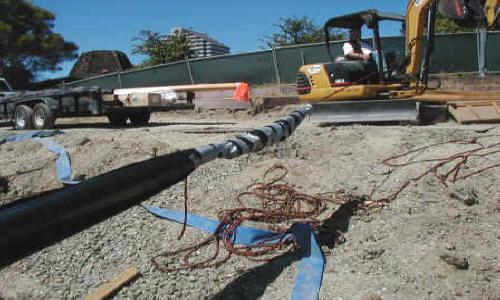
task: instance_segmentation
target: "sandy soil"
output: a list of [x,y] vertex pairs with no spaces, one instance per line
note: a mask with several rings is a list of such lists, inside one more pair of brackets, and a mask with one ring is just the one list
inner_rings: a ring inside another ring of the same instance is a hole
[[[335,222],[335,230],[343,231],[346,241],[342,244],[323,243],[326,262],[320,299],[404,299],[413,298],[444,299],[460,297],[471,299],[500,299],[500,192],[497,187],[500,177],[500,167],[445,186],[431,174],[412,184],[386,207],[344,216]],[[0,295],[4,297],[80,298],[90,293],[104,281],[111,279],[128,266],[140,266],[142,276],[117,294],[115,298],[202,298],[206,296],[234,299],[246,298],[285,299],[290,297],[300,256],[296,253],[286,254],[269,263],[258,264],[236,257],[222,267],[185,274],[172,275],[157,271],[150,265],[149,258],[166,247],[173,249],[199,240],[205,235],[188,228],[184,241],[175,240],[181,226],[153,218],[138,207],[132,209],[0,271]],[[221,209],[235,207],[234,197],[277,161],[290,169],[287,180],[303,191],[312,194],[342,189],[359,196],[370,194],[374,187],[381,185],[375,197],[391,194],[406,180],[419,174],[429,167],[429,163],[394,169],[382,165],[382,160],[416,147],[448,140],[476,137],[487,144],[500,142],[500,127],[490,124],[461,126],[451,122],[429,126],[362,126],[318,127],[306,120],[287,141],[259,152],[232,160],[219,160],[203,166],[190,176],[190,212],[214,218]],[[63,129],[64,133],[51,139],[65,146],[71,157],[75,178],[89,178],[131,163],[177,150],[225,140],[251,128],[267,124],[286,114],[294,108],[289,106],[252,116],[246,111],[215,111],[160,113],[154,114],[150,127],[111,129],[104,118],[59,120],[57,126]],[[4,204],[14,198],[60,187],[54,168],[55,156],[33,140],[0,145],[0,175],[5,179],[0,196]],[[148,203],[175,209],[182,208],[182,184],[178,184],[150,199]],[[412,160],[445,157],[460,151],[471,149],[472,145],[446,144],[413,156]],[[489,156],[470,159],[466,172],[500,162],[500,152]],[[6,126],[0,129],[0,139],[17,133]],[[131,254],[117,256],[116,246]],[[109,245],[119,237],[120,245]]]

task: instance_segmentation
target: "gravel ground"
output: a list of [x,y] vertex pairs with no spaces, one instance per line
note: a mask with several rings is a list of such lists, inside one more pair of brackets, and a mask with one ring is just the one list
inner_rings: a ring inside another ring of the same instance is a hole
[[[437,299],[462,297],[472,299],[500,299],[500,193],[497,188],[500,174],[498,167],[445,187],[431,174],[411,185],[385,208],[371,210],[335,220],[335,229],[345,232],[345,243],[333,246],[326,241],[322,247],[326,260],[320,299],[403,299],[420,298]],[[176,240],[181,226],[152,216],[143,209],[137,206],[1,270],[0,275],[0,296],[7,299],[26,298],[82,298],[129,267],[138,267],[142,275],[116,293],[115,298],[162,299],[175,298],[196,299],[210,297],[229,299],[286,299],[290,297],[301,254],[297,252],[284,254],[269,263],[255,263],[236,256],[220,267],[202,270],[185,270],[169,273],[156,270],[150,262],[151,257],[163,251],[190,245],[205,238],[206,234],[188,227],[182,241]],[[500,128],[494,124],[461,126],[452,122],[430,126],[364,126],[318,127],[306,120],[287,141],[254,154],[247,155],[234,160],[218,160],[202,166],[189,177],[189,211],[214,219],[220,210],[236,206],[235,196],[277,161],[289,167],[288,181],[304,192],[312,194],[343,189],[355,195],[367,195],[381,182],[380,195],[385,195],[396,189],[408,178],[423,170],[413,166],[394,171],[387,179],[388,168],[381,164],[382,159],[404,152],[414,147],[452,139],[491,135],[481,139],[488,143],[499,142]],[[62,120],[57,124],[65,133],[51,139],[67,147],[75,176],[89,178],[134,162],[174,151],[213,142],[223,141],[248,129],[269,123],[291,111],[294,107],[285,107],[252,117],[246,112],[211,111],[164,113],[154,114],[151,127],[116,129],[107,127],[105,119],[82,119]],[[3,204],[14,198],[60,187],[54,168],[55,156],[34,141],[24,141],[0,145],[0,176],[6,179],[1,196]],[[178,184],[149,199],[146,203],[172,209],[183,210],[183,184]],[[425,152],[424,158],[444,157],[461,149],[470,149],[469,145],[444,145],[436,150]],[[500,162],[500,153],[470,161],[470,170]],[[7,126],[0,129],[0,138],[17,134]],[[169,260],[173,265],[181,261],[179,257]]]

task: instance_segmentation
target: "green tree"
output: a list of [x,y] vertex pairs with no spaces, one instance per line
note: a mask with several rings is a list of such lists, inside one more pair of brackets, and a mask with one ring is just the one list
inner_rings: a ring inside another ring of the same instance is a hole
[[38,72],[45,71],[54,71],[62,69],[57,65],[66,60],[72,60],[78,57],[76,52],[78,48],[74,43],[66,41],[61,35],[51,31],[54,27],[53,22],[55,18],[54,14],[25,0],[0,0],[0,71],[2,75],[7,78],[16,89],[27,88]]
[[457,24],[454,20],[447,18],[440,13],[438,12],[436,17],[435,32],[438,33],[448,33],[467,32],[471,32],[475,31],[475,28],[464,27]]
[[[323,32],[322,27],[315,25],[311,19],[307,16],[299,18],[295,16],[285,18],[279,18],[279,22],[277,24],[273,24],[274,27],[278,28],[278,32],[259,40],[266,46],[261,46],[261,48],[270,48],[282,46],[320,42],[324,41]],[[339,31],[331,32],[331,39],[334,40],[345,38],[345,35]]]
[[132,54],[139,54],[147,56],[147,59],[140,64],[140,67],[150,66],[183,60],[187,57],[193,57],[193,54],[189,47],[189,41],[185,34],[173,35],[165,35],[147,30],[142,30],[139,35],[133,38],[132,41],[137,41],[140,43],[133,46]]

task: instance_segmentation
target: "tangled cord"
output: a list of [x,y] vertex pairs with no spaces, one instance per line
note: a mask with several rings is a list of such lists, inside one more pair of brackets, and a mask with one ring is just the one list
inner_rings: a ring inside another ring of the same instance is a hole
[[[287,235],[291,224],[297,222],[307,222],[317,231],[327,218],[321,219],[320,217],[327,209],[329,204],[338,204],[359,203],[359,198],[346,194],[343,190],[311,196],[299,191],[293,186],[283,181],[288,171],[282,164],[276,164],[264,173],[263,180],[280,171],[280,173],[267,181],[252,183],[246,191],[239,194],[236,199],[242,207],[222,211],[218,214],[219,224],[214,233],[206,239],[192,246],[172,251],[166,251],[152,257],[152,262],[157,269],[169,272],[182,269],[195,268],[207,268],[219,265],[229,260],[233,254],[245,257],[253,261],[268,261],[274,258],[278,251],[290,251],[296,247],[291,237]],[[264,225],[270,230],[277,231],[279,235],[252,245],[235,245],[232,238],[237,227],[248,221],[256,222]],[[184,253],[184,266],[170,266],[159,261],[160,257],[167,257]],[[211,245],[215,248],[213,254],[204,260],[192,262],[191,258],[197,251]],[[249,207],[244,203],[254,198],[260,201],[260,207]],[[221,246],[228,250],[224,257],[218,259]]]
[[[268,261],[278,255],[278,251],[292,251],[296,246],[292,238],[286,237],[293,222],[308,222],[315,231],[320,230],[330,218],[319,218],[328,208],[329,204],[341,204],[329,216],[334,216],[344,204],[351,207],[353,213],[360,209],[368,209],[374,207],[383,207],[393,200],[413,182],[417,182],[430,173],[435,175],[444,186],[500,166],[500,162],[488,165],[467,173],[463,172],[464,166],[474,158],[483,158],[500,152],[500,142],[486,144],[478,139],[500,136],[499,134],[486,136],[451,140],[415,148],[403,153],[383,160],[382,164],[391,168],[387,173],[386,179],[372,191],[369,196],[359,197],[350,195],[341,190],[334,192],[324,193],[313,196],[300,192],[294,186],[283,181],[289,171],[282,164],[276,164],[264,173],[262,182],[256,182],[247,187],[246,191],[239,194],[236,198],[241,207],[222,211],[218,214],[219,224],[214,233],[206,239],[194,245],[176,250],[163,252],[153,257],[152,262],[157,269],[169,272],[182,269],[197,268],[201,269],[217,266],[229,260],[233,254],[245,257],[253,261]],[[232,238],[237,227],[248,221],[264,224],[268,229],[278,232],[280,236],[271,238],[249,246],[243,245],[235,245]],[[378,198],[374,198],[374,194],[385,184],[396,169],[424,163],[432,163],[426,170],[407,180],[392,194]],[[413,160],[410,155],[418,156],[426,151],[446,144],[462,146],[475,146],[471,149],[459,151],[447,157]],[[159,262],[159,258],[178,255],[184,253],[184,265],[171,267],[166,263]],[[192,262],[191,258],[197,251],[211,245],[215,248],[214,253],[204,260]],[[248,207],[245,203],[252,199],[260,201],[260,207]],[[187,213],[187,180],[185,180],[184,201],[185,217]],[[224,257],[218,259],[221,245],[228,251]],[[341,233],[335,242],[340,243],[344,240]],[[182,237],[186,225],[184,221],[184,225],[178,238]],[[278,171],[282,171],[270,179],[265,180]],[[398,164],[397,160],[405,160]]]
[[[487,135],[485,136],[450,140],[415,148],[401,154],[393,156],[382,161],[384,165],[392,168],[388,173],[386,180],[380,185],[373,189],[369,197],[369,201],[364,204],[365,207],[377,206],[382,207],[394,199],[413,182],[417,182],[427,175],[432,174],[438,179],[441,184],[448,187],[448,183],[455,183],[455,182],[500,166],[500,163],[496,163],[482,167],[466,174],[463,170],[467,163],[473,158],[483,158],[500,152],[500,142],[495,142],[488,145],[478,139],[497,137],[500,135]],[[374,199],[373,195],[379,190],[395,170],[402,167],[411,166],[425,163],[431,163],[431,166],[421,173],[407,180],[393,193],[387,196]],[[446,157],[414,160],[407,158],[411,155],[418,155],[427,150],[447,144],[465,146],[469,145],[476,146],[472,149],[458,152]],[[405,162],[398,163],[393,161],[406,158]]]

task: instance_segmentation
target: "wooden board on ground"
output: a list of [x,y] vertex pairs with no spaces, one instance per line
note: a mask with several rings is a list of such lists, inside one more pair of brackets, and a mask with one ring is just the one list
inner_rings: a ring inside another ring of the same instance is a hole
[[500,101],[491,101],[488,103],[483,102],[481,106],[476,103],[466,102],[448,102],[448,110],[453,117],[461,124],[481,122],[500,122]]
[[421,95],[415,96],[414,99],[424,102],[442,102],[448,104],[448,110],[453,117],[461,124],[487,122],[496,122],[500,121],[500,91],[450,91],[427,91]]
[[120,288],[134,279],[139,275],[139,270],[134,267],[129,269],[128,269],[123,272],[117,277],[108,283],[103,285],[96,291],[90,295],[85,298],[85,300],[99,300],[104,299],[110,296],[115,292],[120,289]]

